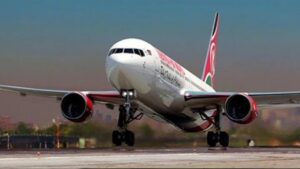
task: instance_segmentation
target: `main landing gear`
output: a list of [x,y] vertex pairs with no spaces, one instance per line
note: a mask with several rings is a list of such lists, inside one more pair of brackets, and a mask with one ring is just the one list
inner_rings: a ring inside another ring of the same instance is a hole
[[135,136],[133,132],[128,130],[127,128],[128,124],[134,120],[138,120],[142,118],[143,114],[141,113],[135,116],[136,109],[132,106],[131,100],[134,96],[134,91],[132,90],[122,90],[121,93],[122,97],[126,98],[125,99],[125,103],[119,107],[118,127],[119,128],[118,130],[114,130],[112,134],[112,143],[117,146],[119,146],[123,143],[127,144],[129,146],[133,146],[135,143]]
[[207,135],[207,144],[211,147],[215,147],[217,144],[218,142],[221,146],[226,147],[228,147],[229,143],[229,136],[227,132],[221,131],[220,118],[222,112],[220,111],[222,110],[220,106],[217,106],[217,114],[214,118],[214,121],[213,121],[204,113],[200,114],[202,115],[208,120],[210,120],[213,124],[215,128],[216,131],[215,132],[209,131]]

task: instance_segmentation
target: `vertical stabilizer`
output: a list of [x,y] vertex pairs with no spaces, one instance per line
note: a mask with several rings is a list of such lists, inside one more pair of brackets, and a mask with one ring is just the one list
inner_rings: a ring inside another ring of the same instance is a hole
[[202,76],[202,80],[212,87],[213,87],[214,83],[215,69],[215,58],[217,51],[218,34],[219,30],[219,17],[218,13],[216,13],[211,35],[207,52],[207,54],[204,67]]

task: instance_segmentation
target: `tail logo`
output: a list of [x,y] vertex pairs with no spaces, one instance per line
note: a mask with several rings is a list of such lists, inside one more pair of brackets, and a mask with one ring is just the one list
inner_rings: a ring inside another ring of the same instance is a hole
[[214,42],[212,42],[210,50],[210,55],[211,61],[210,65],[211,63],[211,75],[214,76],[215,72],[215,61],[216,47]]
[[202,78],[206,84],[207,84],[212,87],[213,87],[215,72],[215,58],[217,50],[218,31],[220,30],[218,29],[219,23],[219,19],[218,14],[216,14],[212,30],[212,32],[210,40],[206,58],[202,76]]

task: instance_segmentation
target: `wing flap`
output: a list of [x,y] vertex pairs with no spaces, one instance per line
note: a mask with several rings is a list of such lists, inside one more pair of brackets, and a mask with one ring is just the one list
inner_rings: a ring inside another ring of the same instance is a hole
[[0,85],[0,91],[5,91],[19,94],[23,96],[29,95],[33,95],[49,97],[56,97],[60,98],[67,94],[68,93],[72,92],[70,91],[64,90],[60,90],[44,89],[30,88],[26,87],[14,86],[4,85]]
[[259,93],[249,93],[248,95],[252,97],[256,100],[257,103],[266,104],[299,104],[300,98],[300,91],[296,91],[292,92],[277,92]]
[[184,95],[184,97],[188,106],[193,108],[194,107],[208,107],[212,105],[220,105],[224,106],[227,98],[235,94],[244,94],[252,97],[260,108],[281,108],[300,107],[300,91],[284,92],[272,92],[250,93],[246,93],[224,92],[208,92],[190,91],[186,91]]
[[290,92],[276,92],[258,93],[249,93],[248,95],[252,97],[256,102],[261,109],[266,108],[291,108],[300,107],[300,91],[294,91]]
[[44,97],[50,97],[54,98],[59,99],[63,98],[66,94],[74,92],[79,92],[84,94],[90,98],[94,101],[98,103],[107,104],[121,104],[123,100],[118,91],[80,91],[62,90],[42,89],[34,88],[22,87],[18,86],[0,85],[0,91],[10,92],[20,94],[21,96],[34,95]]
[[215,105],[224,105],[227,98],[232,95],[232,93],[222,92],[208,92],[190,91],[186,91],[184,94],[184,98],[186,102],[186,105],[191,108],[200,108],[211,109],[215,108]]

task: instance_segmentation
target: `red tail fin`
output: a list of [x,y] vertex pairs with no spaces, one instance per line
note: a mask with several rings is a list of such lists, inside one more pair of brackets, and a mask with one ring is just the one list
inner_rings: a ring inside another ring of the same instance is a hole
[[215,58],[217,50],[218,35],[219,29],[219,17],[218,13],[216,13],[213,27],[209,45],[206,58],[202,76],[202,80],[212,87],[213,87],[214,82],[215,70]]

